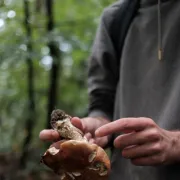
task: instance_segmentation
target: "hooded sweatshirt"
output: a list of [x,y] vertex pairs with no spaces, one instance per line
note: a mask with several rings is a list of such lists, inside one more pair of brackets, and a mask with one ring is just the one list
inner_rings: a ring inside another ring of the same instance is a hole
[[[121,0],[104,10],[94,43],[89,61],[88,82],[88,87],[90,100],[89,111],[89,116],[103,116],[113,121],[125,117],[148,117],[152,119],[162,128],[169,130],[175,130],[180,129],[180,0],[161,0],[161,35],[162,41],[163,57],[161,61],[158,60],[158,0],[141,0],[139,9],[132,21],[126,36],[123,46],[122,54],[120,59],[117,58],[113,42],[109,31],[111,23],[116,16],[116,12],[121,9]],[[180,180],[180,164],[173,164],[168,166],[152,167],[135,166],[128,160],[122,157],[119,149],[113,148],[111,161],[112,167],[112,171],[110,176],[110,180]],[[115,137],[120,134],[114,134]]]

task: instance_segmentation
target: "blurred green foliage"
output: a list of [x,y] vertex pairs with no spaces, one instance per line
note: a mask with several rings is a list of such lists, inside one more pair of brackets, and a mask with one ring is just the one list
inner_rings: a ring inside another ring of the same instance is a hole
[[[26,135],[26,130],[24,127],[25,120],[28,115],[27,74],[27,67],[26,60],[27,56],[32,56],[35,73],[35,94],[36,110],[35,127],[33,133],[33,139],[31,143],[32,149],[41,149],[42,145],[38,137],[39,131],[45,127],[47,112],[47,96],[49,84],[49,73],[52,61],[47,44],[51,39],[57,42],[62,53],[61,66],[62,64],[62,72],[60,72],[58,95],[58,106],[53,108],[62,108],[70,114],[81,117],[87,114],[88,101],[86,84],[87,66],[87,61],[95,35],[100,16],[105,7],[114,2],[113,0],[54,0],[54,8],[53,12],[55,21],[55,26],[54,31],[48,34],[46,30],[46,18],[44,4],[45,0],[29,0],[30,4],[30,18],[29,22],[32,28],[33,35],[31,40],[33,47],[33,51],[30,55],[27,51],[27,41],[26,32],[24,26],[24,11],[23,0],[1,0],[0,5],[0,90],[0,152],[12,152],[21,153],[22,149],[22,143]],[[39,6],[36,5],[39,1]]]

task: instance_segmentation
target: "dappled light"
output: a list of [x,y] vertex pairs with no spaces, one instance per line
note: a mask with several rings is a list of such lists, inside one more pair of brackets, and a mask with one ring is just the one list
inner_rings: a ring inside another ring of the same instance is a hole
[[0,105],[0,180],[17,180],[21,179],[34,180],[41,180],[60,179],[54,173],[40,163],[41,155],[50,143],[41,142],[39,138],[39,132],[43,129],[50,127],[50,114],[53,109],[60,108],[72,115],[80,117],[86,116],[88,106],[87,87],[87,61],[90,54],[92,45],[103,8],[115,1],[111,0],[61,0],[1,0],[0,5]]

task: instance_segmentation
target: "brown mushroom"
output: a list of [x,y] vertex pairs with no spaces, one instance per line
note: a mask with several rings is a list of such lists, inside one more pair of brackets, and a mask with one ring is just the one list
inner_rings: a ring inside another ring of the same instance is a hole
[[[51,147],[43,154],[41,162],[43,163],[54,171],[55,173],[59,174],[62,180],[107,180],[110,172],[110,161],[108,156],[102,148],[95,144],[91,144],[83,137],[83,133],[78,129],[71,124],[70,120],[70,116],[65,114],[62,110],[55,110],[52,114],[53,123],[54,123],[52,127],[58,131],[64,139],[51,145]],[[58,119],[54,119],[55,116]],[[61,119],[58,118],[61,117]]]

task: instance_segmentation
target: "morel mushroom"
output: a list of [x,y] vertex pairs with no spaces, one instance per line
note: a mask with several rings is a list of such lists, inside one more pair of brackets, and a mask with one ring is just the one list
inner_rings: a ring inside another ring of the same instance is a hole
[[54,110],[51,115],[51,124],[52,128],[58,131],[63,140],[62,140],[51,145],[51,146],[45,153],[42,157],[41,162],[48,166],[50,168],[56,173],[60,175],[61,180],[107,180],[110,172],[110,162],[109,158],[106,153],[102,148],[95,144],[90,144],[83,136],[83,132],[71,124],[71,116],[67,115],[64,111],[60,110]]

